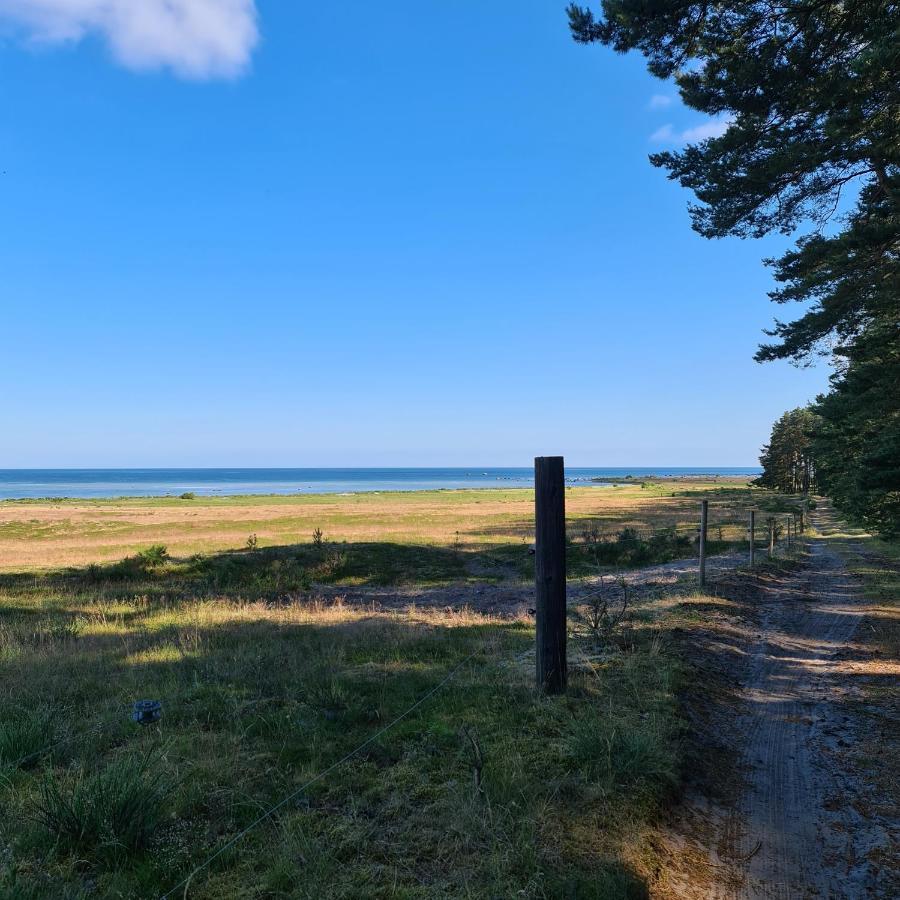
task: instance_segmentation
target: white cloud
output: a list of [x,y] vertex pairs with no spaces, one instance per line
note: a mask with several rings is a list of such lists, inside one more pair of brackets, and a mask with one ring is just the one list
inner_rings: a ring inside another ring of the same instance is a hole
[[673,103],[673,99],[670,95],[656,94],[651,97],[649,103],[649,107],[651,110],[662,109],[669,106]]
[[0,0],[0,23],[11,25],[33,42],[53,44],[78,41],[89,35],[100,35],[108,44],[115,58],[126,67],[139,70],[169,68],[182,77],[197,78],[234,77],[243,71],[258,40],[256,0]]
[[728,118],[722,119],[715,119],[683,131],[680,136],[682,141],[687,143],[692,142],[696,142],[720,136],[725,133],[732,120]]
[[650,142],[680,145],[688,143],[696,143],[710,138],[722,136],[733,120],[726,118],[713,119],[696,126],[680,131],[676,131],[672,124],[668,123],[656,130],[650,137]]
[[665,124],[653,133],[650,138],[651,142],[664,143],[672,142],[675,137],[673,126],[670,124]]

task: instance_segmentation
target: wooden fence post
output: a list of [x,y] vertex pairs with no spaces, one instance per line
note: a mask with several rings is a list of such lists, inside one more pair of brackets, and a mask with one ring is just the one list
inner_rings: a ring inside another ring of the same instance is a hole
[[755,511],[751,509],[750,514],[750,562],[751,568],[755,567]]
[[768,554],[769,558],[772,558],[774,554],[775,544],[775,520],[773,516],[768,519],[769,535],[768,534],[769,539]]
[[535,462],[535,541],[536,633],[536,674],[538,688],[548,693],[562,693],[566,690],[567,676],[566,640],[567,636],[566,596],[566,559],[564,464],[563,457],[536,457]]
[[699,582],[701,589],[706,585],[706,547],[708,520],[708,500],[701,500],[701,516],[699,546]]

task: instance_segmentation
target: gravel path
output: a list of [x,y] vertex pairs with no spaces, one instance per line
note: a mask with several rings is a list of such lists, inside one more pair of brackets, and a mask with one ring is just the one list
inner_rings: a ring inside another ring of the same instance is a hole
[[[527,614],[534,604],[534,584],[520,581],[506,581],[501,583],[461,584],[433,587],[365,587],[347,588],[322,587],[317,590],[324,597],[341,596],[346,602],[361,605],[374,604],[380,608],[401,608],[411,605],[458,609],[467,607],[480,612],[502,616],[515,616]],[[633,599],[654,593],[657,587],[674,584],[683,578],[697,579],[698,563],[697,558],[687,558],[644,568],[606,573],[603,578],[593,577],[571,580],[567,588],[570,603],[601,592],[617,598],[620,592],[617,582],[621,578],[634,588]],[[712,582],[717,577],[749,563],[749,551],[733,551],[707,558],[707,579]]]
[[[680,823],[688,833],[677,854],[684,859],[690,849],[707,855],[713,883],[698,884],[687,878],[670,894],[682,897],[744,898],[830,898],[897,897],[895,876],[881,867],[900,841],[896,815],[885,816],[879,806],[875,788],[855,766],[852,751],[868,726],[860,710],[859,666],[853,662],[865,654],[864,636],[856,636],[870,607],[838,554],[820,537],[809,541],[809,563],[765,588],[758,609],[759,618],[737,645],[746,658],[732,662],[742,681],[738,714],[722,721],[720,733],[731,753],[735,770],[745,774],[735,803],[725,810],[702,796],[688,799]],[[826,507],[817,516],[819,526],[827,529],[831,515]]]
[[[823,537],[808,540],[809,561],[794,572],[763,583],[750,620],[731,623],[731,642],[711,643],[715,666],[739,675],[741,686],[738,710],[727,709],[714,740],[727,748],[730,768],[742,775],[740,793],[726,808],[705,796],[686,797],[673,841],[672,870],[665,875],[664,897],[787,900],[806,898],[898,897],[896,874],[880,867],[900,845],[896,816],[885,817],[869,782],[855,769],[849,751],[867,726],[860,712],[858,632],[870,608],[842,560]],[[348,602],[393,607],[412,605],[473,609],[502,616],[528,615],[534,602],[531,584],[510,581],[498,584],[469,584],[407,589],[366,587],[342,592]],[[631,585],[633,599],[657,595],[660,587],[697,578],[697,559],[690,558],[598,578],[570,581],[569,600],[575,603],[599,591],[619,596],[618,576]],[[707,560],[709,582],[749,563],[749,552],[734,551]],[[832,524],[832,512],[822,504],[813,521],[824,532]]]

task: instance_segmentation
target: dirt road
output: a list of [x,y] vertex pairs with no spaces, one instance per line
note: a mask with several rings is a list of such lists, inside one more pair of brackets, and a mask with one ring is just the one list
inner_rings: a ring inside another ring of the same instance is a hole
[[[863,623],[872,613],[857,584],[827,540],[819,536],[809,542],[809,558],[798,570],[768,583],[757,598],[754,620],[745,620],[727,642],[711,639],[707,651],[727,660],[739,675],[738,710],[729,720],[720,710],[718,736],[738,776],[736,792],[728,804],[699,795],[690,796],[683,809],[672,860],[705,860],[682,870],[677,861],[662,896],[737,898],[843,898],[900,896],[896,870],[891,865],[900,844],[896,809],[887,809],[870,770],[859,764],[858,746],[871,737],[870,728],[884,728],[884,746],[896,745],[898,710],[889,708],[874,709],[859,684],[861,677],[890,677],[896,670],[896,660],[866,668],[867,652]],[[832,518],[827,507],[817,515],[817,526],[827,530]],[[888,754],[876,764],[896,773],[897,759]]]
[[[424,607],[474,608],[480,612],[506,616],[524,614],[535,602],[533,584],[518,577],[497,583],[458,584],[436,587],[403,586],[377,587],[317,587],[323,597],[332,598],[340,596],[348,602],[365,606],[373,603],[380,608],[398,608],[412,604]],[[628,582],[631,597],[639,600],[658,595],[661,588],[670,588],[681,580],[695,584],[698,576],[698,561],[695,556],[637,569],[608,572],[602,577],[589,577],[569,582],[568,597],[570,605],[575,605],[588,595],[601,594],[617,600],[621,595],[620,581]],[[711,556],[707,560],[707,577],[710,582],[719,577],[749,563],[749,550],[733,550],[727,553]]]

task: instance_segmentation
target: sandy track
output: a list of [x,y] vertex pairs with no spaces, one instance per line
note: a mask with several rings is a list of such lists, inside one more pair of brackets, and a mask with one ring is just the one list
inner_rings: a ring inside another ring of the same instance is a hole
[[[721,724],[736,769],[745,775],[735,803],[724,809],[701,797],[690,798],[683,812],[681,827],[688,832],[679,850],[706,853],[712,880],[701,885],[686,878],[668,895],[725,898],[851,898],[896,896],[896,875],[882,869],[878,860],[890,856],[898,841],[897,820],[875,812],[878,805],[873,786],[855,769],[850,751],[866,726],[859,712],[859,687],[853,684],[854,637],[867,612],[867,603],[837,553],[821,538],[811,539],[809,563],[764,591],[755,628],[748,629],[737,720]],[[828,527],[828,509],[819,514],[819,524]]]
[[[316,590],[325,597],[341,596],[347,602],[359,605],[375,604],[378,608],[400,608],[411,604],[430,607],[469,608],[485,613],[502,616],[519,616],[535,605],[533,583],[519,580],[509,580],[501,583],[462,584],[433,587],[342,587],[320,586]],[[693,557],[619,573],[606,573],[603,578],[590,577],[567,583],[569,605],[577,604],[586,597],[600,593],[616,600],[622,593],[617,581],[624,579],[633,590],[632,595],[636,600],[656,593],[659,587],[677,583],[681,579],[698,577],[698,560]],[[707,578],[711,583],[718,577],[749,563],[749,551],[733,551],[707,558]]]

